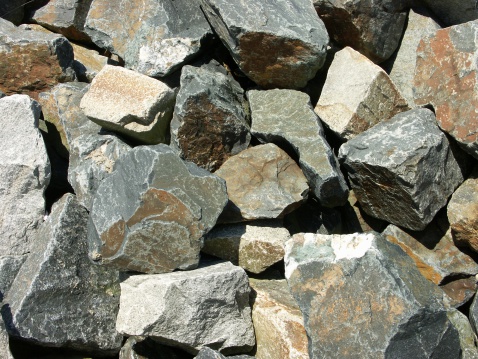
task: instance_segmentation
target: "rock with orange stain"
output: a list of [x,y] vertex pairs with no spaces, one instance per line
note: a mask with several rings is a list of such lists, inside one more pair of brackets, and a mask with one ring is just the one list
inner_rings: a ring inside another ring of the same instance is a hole
[[383,121],[341,146],[339,153],[339,157],[348,173],[351,186],[363,210],[370,215],[396,225],[413,230],[423,230],[432,220],[439,209],[446,205],[448,198],[464,180],[464,175],[445,135],[437,126],[433,112],[427,109],[415,109],[397,115],[387,121]]
[[201,0],[202,7],[211,25],[230,52],[240,69],[252,80],[264,88],[291,88],[296,89],[304,87],[308,82],[324,64],[329,37],[323,23],[317,15],[309,0],[259,1],[250,0],[235,2],[220,0]]
[[89,230],[89,256],[94,262],[115,267],[124,270],[148,273],[164,273],[179,269],[194,269],[198,263],[202,236],[212,228],[227,202],[227,194],[224,180],[189,162],[184,162],[166,144],[156,146],[142,146],[132,149],[118,160],[112,173],[101,182],[94,198],[90,215]]
[[358,234],[336,235],[297,234],[286,243],[285,272],[290,289],[304,316],[305,326],[309,339],[309,358],[410,358],[427,357],[431,353],[439,351],[443,358],[460,358],[461,352],[458,332],[447,317],[447,309],[441,300],[442,294],[439,288],[422,276],[411,259],[396,245],[390,243],[376,232]]

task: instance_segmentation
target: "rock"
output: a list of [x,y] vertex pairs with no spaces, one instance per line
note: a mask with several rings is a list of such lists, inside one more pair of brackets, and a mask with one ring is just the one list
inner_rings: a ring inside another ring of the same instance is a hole
[[0,359],[14,359],[9,347],[9,338],[5,328],[5,326],[2,318],[0,318]]
[[23,93],[36,98],[39,92],[47,90],[60,82],[66,82],[75,80],[75,73],[72,67],[74,58],[72,47],[66,38],[55,34],[49,34],[42,32],[19,29],[6,20],[0,19],[0,90],[8,94]]
[[373,233],[333,236],[297,233],[286,245],[285,273],[290,288],[304,316],[305,326],[309,340],[309,354],[311,358],[325,357],[330,358],[406,358],[431,357],[431,353],[440,353],[439,358],[460,358],[460,345],[458,333],[447,317],[447,310],[439,299],[441,295],[440,290],[421,275],[410,258],[397,246],[385,241],[380,235]]
[[218,71],[219,63],[213,64],[204,65],[200,67],[186,66],[181,70],[181,83],[177,98],[171,126],[171,146],[177,149],[181,157],[198,165],[210,171],[214,171],[222,165],[229,157],[247,149],[250,141],[249,125],[245,109],[247,105],[244,98],[244,92],[238,83],[225,72]]
[[[387,227],[388,223],[373,217],[364,212],[359,203],[357,199],[353,190],[349,191],[348,205],[341,208],[346,228],[348,234],[357,233],[361,233],[365,232],[374,231],[381,232]],[[344,233],[325,233],[321,232],[321,234],[346,234]]]
[[156,144],[166,142],[168,135],[168,128],[173,112],[175,97],[175,92],[162,82],[124,68],[106,65],[94,79],[88,91],[83,97],[79,105],[89,119],[105,128],[122,134],[144,144]]
[[106,49],[124,59],[126,67],[152,77],[163,77],[173,72],[196,56],[202,48],[202,43],[212,32],[201,10],[197,1],[178,0],[156,1],[152,0],[120,2],[112,3],[106,0],[93,0],[86,20],[85,31],[99,47]]
[[478,19],[478,10],[476,0],[459,0],[461,1],[453,0],[422,0],[423,4],[427,6],[446,26],[454,25]]
[[144,337],[138,337],[132,336],[127,339],[121,350],[119,354],[119,359],[184,359],[183,355],[173,348],[162,345],[156,342],[150,338]]
[[122,337],[116,331],[114,325],[119,303],[119,279],[118,272],[95,266],[89,262],[87,255],[87,237],[86,228],[88,212],[76,202],[74,195],[68,194],[55,204],[51,214],[39,231],[36,239],[33,243],[31,253],[17,275],[5,300],[6,305],[2,309],[2,317],[10,319],[5,323],[10,335],[51,347],[66,347],[79,350],[96,351],[104,355],[108,352],[112,354],[117,353],[121,347]]
[[204,238],[204,244],[202,252],[230,261],[234,264],[239,266],[252,273],[261,273],[269,267],[283,259],[284,255],[284,244],[290,237],[289,232],[282,225],[281,221],[273,220],[262,220],[251,222],[215,226]]
[[18,256],[11,256],[0,256],[0,304],[6,295],[11,286],[12,283],[25,260],[27,256],[26,255]]
[[438,124],[442,129],[453,137],[464,150],[478,159],[478,133],[476,129],[478,125],[478,117],[474,108],[478,106],[477,77],[475,59],[478,49],[478,22],[469,22],[464,24],[454,26],[437,31],[434,35],[421,40],[417,50],[417,58],[414,82],[415,103],[420,106],[429,104],[433,106]]
[[89,49],[85,47],[76,44],[72,44],[75,56],[74,67],[77,76],[80,81],[90,83],[93,79],[101,70],[105,65],[110,64],[115,65],[118,63],[105,56],[99,54],[98,51]]
[[451,309],[453,310],[449,310],[447,314],[450,321],[457,331],[458,331],[459,335],[460,342],[462,354],[461,359],[474,359],[478,358],[478,352],[476,344],[477,338],[466,316],[462,313],[455,309]]
[[248,97],[251,109],[252,124],[251,131],[254,136],[265,142],[273,142],[284,148],[291,148],[299,158],[299,163],[303,172],[307,179],[312,192],[318,199],[321,205],[328,207],[340,206],[347,202],[348,188],[344,178],[339,168],[337,160],[331,148],[327,142],[320,121],[314,113],[308,95],[294,90],[276,90],[260,91],[253,90],[248,92]]
[[372,216],[411,230],[423,230],[431,221],[440,208],[446,205],[448,198],[464,179],[460,167],[451,150],[447,138],[436,125],[433,113],[427,109],[415,109],[396,115],[391,119],[380,123],[341,146],[339,153],[339,157],[348,173],[351,186],[364,211]]
[[194,269],[198,263],[202,236],[212,228],[227,202],[226,186],[223,180],[189,162],[183,162],[166,144],[155,146],[139,146],[129,151],[116,162],[114,171],[100,183],[94,199],[90,214],[89,231],[89,250],[90,258],[97,263],[112,266],[124,270],[148,273],[164,273],[179,269]]
[[201,349],[198,353],[198,355],[193,359],[227,359],[226,357],[219,352],[210,348],[206,346],[205,346],[201,348]]
[[266,144],[250,148],[228,159],[215,173],[226,181],[229,202],[221,216],[220,222],[238,222],[246,220],[273,218],[280,218],[298,207],[307,199],[308,187],[306,179],[299,167],[286,153],[274,144]]
[[408,2],[401,0],[360,0],[356,1],[340,0],[331,2],[326,0],[313,0],[315,8],[319,16],[323,20],[331,38],[343,46],[351,46],[364,55],[376,63],[382,62],[390,57],[396,49],[400,42],[401,37],[406,24],[407,13],[406,4]]
[[0,17],[13,23],[18,26],[22,21],[24,16],[24,5],[28,0],[3,0],[0,4]]
[[158,275],[137,275],[131,276],[121,283],[121,297],[120,308],[116,324],[117,330],[123,334],[148,336],[160,342],[181,348],[195,354],[204,346],[208,346],[225,354],[248,352],[255,343],[249,304],[249,294],[250,290],[247,277],[244,270],[227,262],[207,266],[191,271],[170,273]]
[[476,335],[478,332],[478,296],[475,295],[475,296],[469,310],[469,317],[470,323]]
[[263,1],[259,2],[250,0],[238,3],[221,0],[201,0],[202,8],[211,25],[229,51],[241,70],[252,80],[264,88],[303,88],[322,66],[325,60],[327,46],[329,38],[323,22],[318,18],[309,0],[290,0],[278,2]]
[[329,129],[343,141],[351,139],[382,121],[389,119],[399,113],[409,109],[407,103],[384,70],[350,47],[347,47],[336,53],[328,72],[326,81],[318,102],[315,108],[315,112]]
[[304,322],[302,314],[292,295],[289,290],[286,280],[259,280],[250,278],[250,284],[253,290],[253,296],[254,300],[252,310],[253,323],[256,337],[257,349],[255,354],[257,358],[264,358],[279,359],[283,358],[296,359],[309,359],[307,335],[304,326]]
[[21,255],[29,253],[35,230],[42,221],[45,210],[44,192],[49,183],[50,177],[50,165],[43,140],[38,128],[38,123],[40,115],[40,108],[37,102],[25,95],[13,95],[0,99],[1,126],[0,137],[0,151],[2,155],[0,159],[0,251],[3,255]]

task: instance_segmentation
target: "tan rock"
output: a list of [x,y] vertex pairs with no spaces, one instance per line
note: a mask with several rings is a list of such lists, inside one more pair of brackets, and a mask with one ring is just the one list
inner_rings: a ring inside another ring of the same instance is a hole
[[80,81],[91,82],[94,77],[98,74],[105,65],[115,61],[110,60],[108,57],[101,55],[96,50],[92,50],[80,45],[72,43],[73,48],[74,52],[75,62],[74,67]]

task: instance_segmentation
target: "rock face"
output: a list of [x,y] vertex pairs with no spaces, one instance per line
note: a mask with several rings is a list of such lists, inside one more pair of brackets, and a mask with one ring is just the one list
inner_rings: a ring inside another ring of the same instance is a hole
[[46,346],[91,350],[114,353],[120,350],[122,338],[116,331],[114,326],[119,300],[119,281],[117,272],[95,266],[89,262],[87,255],[86,223],[88,216],[86,210],[77,203],[73,195],[67,194],[53,208],[52,213],[39,231],[31,253],[20,270],[4,302],[8,304],[2,308],[2,318],[10,318],[6,325],[10,334],[23,339],[36,342]]
[[0,302],[3,300],[12,284],[14,279],[26,259],[27,255],[17,256],[11,256],[0,256]]
[[177,272],[159,275],[141,275],[131,276],[121,284],[121,303],[116,325],[119,332],[129,335],[143,335],[152,337],[157,341],[182,348],[194,354],[206,345],[225,354],[248,351],[255,344],[249,304],[249,294],[250,290],[247,277],[244,271],[228,262],[224,262],[186,272]]
[[456,140],[464,150],[478,159],[478,116],[474,111],[478,104],[478,97],[476,89],[478,88],[478,77],[475,60],[478,52],[478,22],[469,22],[464,24],[454,26],[437,31],[434,35],[420,41],[417,51],[417,61],[414,81],[415,87],[414,91],[416,105],[422,105],[431,104],[434,108],[439,126]]
[[90,83],[94,77],[98,74],[105,65],[109,64],[113,65],[117,63],[105,56],[100,55],[97,50],[92,50],[86,47],[75,44],[72,44],[75,56],[75,60],[73,66],[77,75],[79,81],[87,82]]
[[460,343],[462,354],[461,359],[475,359],[478,357],[477,340],[476,334],[474,333],[469,321],[465,315],[458,310],[450,310],[447,314],[450,321],[455,328],[459,334]]
[[383,120],[387,120],[399,113],[409,109],[407,103],[384,70],[350,47],[337,52],[327,74],[327,78],[318,102],[315,108],[315,112],[329,129],[342,140],[349,140]]
[[226,186],[223,180],[191,163],[183,161],[166,145],[136,147],[118,160],[115,169],[99,186],[94,199],[89,222],[89,254],[93,261],[125,270],[150,273],[162,273],[180,269],[189,269],[197,267],[202,236],[212,228],[227,202]]
[[40,108],[37,102],[25,95],[12,95],[0,99],[1,126],[0,137],[0,151],[2,155],[0,159],[0,254],[5,255],[20,255],[29,253],[35,230],[41,222],[45,211],[45,203],[43,195],[50,179],[50,165],[43,140],[38,128],[38,122],[40,115]]
[[172,116],[175,98],[175,92],[164,83],[133,71],[118,67],[106,65],[94,79],[87,93],[83,96],[80,106],[89,119],[105,128],[122,134],[144,144],[156,144],[166,142],[168,135],[167,131]]
[[299,167],[286,153],[274,144],[267,144],[250,148],[230,158],[216,171],[217,175],[226,181],[229,202],[224,212],[221,216],[221,222],[238,222],[246,220],[273,218],[280,218],[293,210],[306,200],[308,193],[308,187],[306,179]]
[[132,336],[127,339],[121,350],[119,354],[119,359],[184,359],[184,355],[180,355],[185,352],[178,353],[173,348],[162,345],[150,338],[144,337],[138,337]]
[[0,318],[0,358],[3,359],[14,359],[10,351],[9,344],[9,338],[4,325],[3,319]]
[[213,28],[227,48],[242,71],[252,80],[264,88],[300,88],[305,86],[308,80],[312,79],[325,61],[326,49],[329,39],[327,32],[323,23],[317,16],[309,0],[290,0],[278,2],[256,1],[248,0],[237,3],[221,0],[201,0],[203,10]]
[[182,70],[180,87],[177,97],[173,118],[171,124],[171,146],[177,149],[181,157],[198,165],[210,171],[214,171],[221,166],[224,161],[244,150],[248,147],[250,140],[249,126],[245,109],[246,105],[244,97],[244,92],[238,83],[224,71],[220,72],[218,63],[204,65],[199,68],[186,65]]
[[447,26],[459,24],[478,19],[478,10],[476,0],[459,0],[461,1],[453,0],[422,0],[422,3],[431,9],[434,14]]
[[324,135],[320,121],[314,113],[307,94],[293,90],[276,90],[261,91],[253,90],[247,92],[251,110],[252,122],[251,132],[254,136],[265,142],[274,142],[284,148],[292,148],[299,158],[299,163],[303,172],[307,179],[312,192],[319,200],[321,205],[331,207],[343,205],[347,200],[348,188],[344,178],[338,167],[338,162]]
[[464,179],[459,166],[450,148],[447,138],[436,125],[433,113],[426,109],[416,109],[399,114],[387,121],[382,122],[346,143],[340,148],[339,157],[348,172],[350,183],[364,211],[370,215],[396,225],[413,230],[423,230],[441,208],[446,204],[447,199]]
[[305,326],[309,339],[309,354],[311,358],[392,358],[407,358],[430,357],[432,353],[440,353],[439,358],[461,358],[458,332],[449,321],[446,310],[438,299],[440,295],[438,288],[424,278],[414,267],[413,261],[398,247],[385,241],[377,234],[367,233],[338,236],[329,236],[309,234],[297,234],[286,244],[286,278],[293,294],[304,316]]

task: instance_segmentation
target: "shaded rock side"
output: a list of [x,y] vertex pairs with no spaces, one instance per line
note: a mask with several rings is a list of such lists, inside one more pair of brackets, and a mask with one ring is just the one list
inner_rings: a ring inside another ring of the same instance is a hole
[[285,267],[288,284],[304,316],[305,326],[309,339],[309,354],[311,358],[428,358],[434,356],[438,358],[460,358],[461,353],[458,333],[447,317],[447,310],[439,300],[440,290],[421,275],[414,267],[413,261],[397,246],[389,243],[376,233],[328,236],[311,234],[296,234],[286,245]]
[[0,359],[14,359],[9,347],[9,337],[7,332],[5,328],[5,325],[2,318],[0,318]]
[[89,224],[89,254],[92,261],[125,270],[150,273],[164,273],[179,269],[189,269],[197,267],[202,236],[212,228],[227,202],[227,194],[225,184],[222,179],[191,163],[182,161],[166,144],[155,146],[139,146],[129,151],[117,161],[113,172],[101,182],[93,201]]
[[455,328],[459,332],[459,337],[462,354],[461,359],[474,359],[478,358],[478,353],[477,344],[478,340],[467,317],[462,313],[459,310],[453,309],[449,310],[447,314],[450,321]]
[[107,64],[115,65],[119,64],[117,62],[105,56],[99,54],[98,51],[89,49],[89,48],[72,43],[73,48],[75,57],[73,67],[76,73],[77,77],[79,81],[86,82],[90,83],[93,79],[101,70]]
[[18,26],[22,21],[24,16],[24,4],[29,0],[5,0],[0,3],[0,17],[13,23]]
[[422,3],[428,7],[446,26],[456,25],[478,19],[478,9],[476,0],[422,0]]
[[211,25],[231,54],[239,67],[249,78],[264,88],[300,88],[305,86],[308,80],[312,79],[325,62],[326,50],[329,39],[325,26],[315,12],[309,0],[291,0],[276,2],[263,1],[259,2],[250,0],[237,3],[221,0],[201,0],[202,8]]
[[339,153],[339,157],[348,173],[351,186],[364,211],[370,215],[396,225],[413,230],[423,230],[431,221],[440,208],[446,205],[448,198],[464,179],[459,165],[452,152],[447,138],[436,125],[433,113],[427,109],[415,109],[396,115],[392,119],[382,122],[341,146]]
[[320,121],[314,113],[308,95],[298,91],[290,90],[276,90],[261,91],[253,90],[247,93],[250,105],[252,121],[251,131],[253,135],[263,142],[273,142],[285,149],[292,148],[299,158],[299,164],[308,181],[311,191],[318,199],[321,205],[331,207],[343,205],[347,201],[348,187],[338,165],[338,162],[331,148],[327,142]]
[[168,346],[162,345],[155,341],[155,340],[148,337],[143,337],[133,336],[128,338],[121,349],[119,355],[119,359],[184,359],[184,352]]

